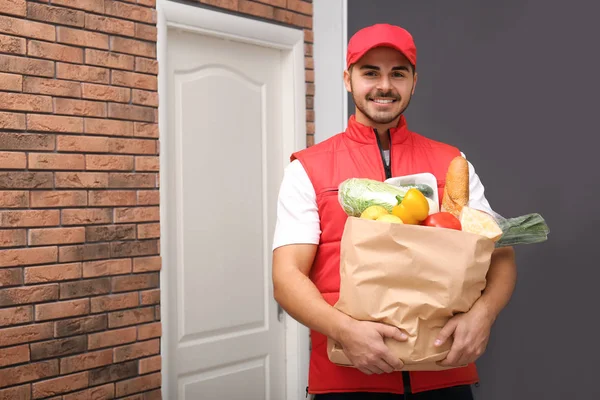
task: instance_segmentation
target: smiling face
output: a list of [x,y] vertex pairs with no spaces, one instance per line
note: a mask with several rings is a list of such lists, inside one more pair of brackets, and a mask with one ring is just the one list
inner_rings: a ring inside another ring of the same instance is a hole
[[361,124],[373,127],[382,133],[393,127],[397,126],[400,116],[408,106],[416,84],[417,76],[407,58],[397,50],[385,47],[379,47],[369,51],[357,62],[351,66],[350,71],[344,71],[344,78],[346,89],[352,94],[356,109],[356,120]]

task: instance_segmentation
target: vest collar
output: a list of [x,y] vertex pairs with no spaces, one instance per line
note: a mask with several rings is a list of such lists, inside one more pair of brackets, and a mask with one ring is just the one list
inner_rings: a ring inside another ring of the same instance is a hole
[[[352,115],[349,119],[347,128],[345,132],[345,136],[357,142],[368,144],[377,144],[377,139],[373,128],[362,124],[356,121],[355,115]],[[397,127],[390,129],[391,144],[399,144],[405,141],[410,134],[407,125],[406,120],[404,115],[401,115]]]

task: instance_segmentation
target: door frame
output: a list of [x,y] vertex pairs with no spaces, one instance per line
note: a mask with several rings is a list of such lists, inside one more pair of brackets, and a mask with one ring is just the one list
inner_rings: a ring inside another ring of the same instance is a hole
[[[168,125],[168,112],[165,101],[167,94],[167,29],[172,28],[282,50],[282,114],[283,129],[281,166],[286,166],[289,162],[289,154],[306,147],[306,117],[304,49],[304,34],[302,29],[295,29],[234,14],[204,8],[200,5],[189,5],[168,0],[157,0],[157,52],[159,67],[158,77],[160,152],[160,185],[163,189],[160,193],[160,249],[163,265],[168,268],[173,255],[173,246],[168,237],[172,228],[167,213],[166,194],[169,156],[166,151],[166,139],[161,135],[166,134]],[[286,400],[299,400],[304,398],[307,381],[309,357],[309,342],[308,329],[285,313],[284,326],[285,332]],[[171,373],[167,346],[169,330],[163,329],[161,345],[163,383],[162,387],[163,397],[168,398]],[[164,266],[160,273],[161,287],[160,300],[162,306],[171,300],[167,284],[168,278]],[[170,315],[164,311],[161,316],[163,327],[170,323]]]

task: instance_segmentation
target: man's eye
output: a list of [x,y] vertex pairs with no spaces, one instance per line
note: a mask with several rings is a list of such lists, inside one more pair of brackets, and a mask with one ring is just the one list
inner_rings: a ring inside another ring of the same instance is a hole
[[374,71],[369,71],[365,73],[365,76],[376,76],[376,72]]
[[404,77],[404,74],[399,72],[395,73],[394,72],[394,77],[396,78],[400,78]]

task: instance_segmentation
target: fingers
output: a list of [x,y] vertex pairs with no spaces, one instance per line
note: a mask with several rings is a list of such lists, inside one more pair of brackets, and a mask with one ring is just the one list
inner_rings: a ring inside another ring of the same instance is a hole
[[397,370],[401,369],[404,365],[404,363],[399,358],[395,357],[390,351],[386,352],[382,360],[392,368],[392,370]]
[[378,330],[379,332],[383,337],[392,338],[398,341],[405,341],[409,338],[408,337],[405,333],[398,328],[388,325],[382,324],[378,324]]
[[442,329],[439,333],[437,338],[434,344],[436,346],[440,346],[445,343],[448,339],[455,331],[458,323],[456,319],[451,319]]

